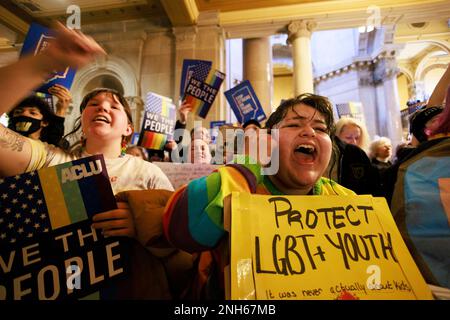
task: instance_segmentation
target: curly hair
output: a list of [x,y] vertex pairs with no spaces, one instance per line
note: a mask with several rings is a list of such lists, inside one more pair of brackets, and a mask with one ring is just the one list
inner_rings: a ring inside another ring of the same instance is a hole
[[288,111],[298,104],[304,104],[315,109],[319,112],[325,117],[325,121],[328,129],[328,133],[330,136],[334,134],[335,130],[334,121],[333,111],[333,107],[329,99],[323,96],[308,93],[304,93],[294,98],[282,101],[278,108],[271,114],[265,125],[266,129],[270,130],[284,119]]

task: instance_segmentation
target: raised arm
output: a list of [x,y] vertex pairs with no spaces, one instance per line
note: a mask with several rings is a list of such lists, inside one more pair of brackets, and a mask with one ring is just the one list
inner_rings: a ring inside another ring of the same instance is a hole
[[0,68],[0,96],[2,99],[0,106],[0,114],[10,111],[19,101],[25,97],[34,89],[47,79],[50,74],[56,70],[62,70],[69,66],[75,68],[79,68],[93,60],[96,55],[101,54],[105,54],[104,50],[91,38],[84,35],[76,31],[68,29],[59,24],[56,30],[56,37],[45,51],[35,56],[27,56],[8,66]]
[[60,117],[65,118],[68,109],[71,102],[72,102],[72,98],[71,94],[69,90],[63,86],[58,84],[56,84],[50,88],[48,89],[49,93],[57,97],[56,107],[55,114]]
[[442,105],[447,91],[447,89],[450,84],[450,64],[449,64],[445,72],[437,84],[430,97],[427,105],[428,107]]
[[[55,70],[61,70],[69,66],[76,68],[81,67],[93,60],[96,55],[105,53],[103,49],[92,39],[74,30],[70,30],[59,24],[56,31],[56,37],[45,51],[35,56],[28,56],[8,66],[0,68],[0,96],[2,99],[0,106],[0,114],[10,111],[15,105],[48,77]],[[8,176],[23,173],[26,169],[31,159],[31,147],[32,141],[0,125],[0,177]]]

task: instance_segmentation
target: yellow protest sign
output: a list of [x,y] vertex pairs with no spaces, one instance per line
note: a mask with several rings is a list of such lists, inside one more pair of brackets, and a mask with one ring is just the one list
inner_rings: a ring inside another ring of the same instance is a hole
[[233,193],[231,201],[231,299],[432,299],[431,293],[407,249],[397,228],[384,198],[376,198],[369,196],[299,196],[255,195],[244,193]]

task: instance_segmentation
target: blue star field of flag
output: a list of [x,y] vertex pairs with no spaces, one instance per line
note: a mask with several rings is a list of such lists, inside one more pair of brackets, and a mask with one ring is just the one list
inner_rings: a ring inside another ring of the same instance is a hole
[[24,174],[6,178],[0,180],[0,244],[10,243],[14,243],[23,239],[32,238],[38,233],[49,232],[51,228],[50,219],[49,220],[47,209],[38,174],[34,172]]
[[[193,67],[190,71],[192,71],[191,77],[193,77],[198,80],[202,81],[206,81],[205,80],[207,77],[211,68],[208,64],[200,63],[199,64]],[[189,83],[189,78],[188,81]]]
[[151,93],[148,93],[147,96],[145,108],[146,111],[157,114],[161,114],[162,110],[162,98],[159,97]]

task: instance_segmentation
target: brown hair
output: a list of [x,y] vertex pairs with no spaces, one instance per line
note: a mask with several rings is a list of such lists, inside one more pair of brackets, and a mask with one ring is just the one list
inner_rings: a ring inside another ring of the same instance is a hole
[[315,109],[321,113],[325,118],[326,124],[328,129],[328,133],[331,137],[334,133],[335,129],[333,113],[333,108],[331,103],[328,98],[318,95],[307,93],[305,93],[300,95],[295,98],[288,99],[283,101],[280,105],[270,116],[266,123],[265,128],[269,130],[273,128],[276,124],[280,123],[285,117],[288,111],[298,104],[304,104]]
[[[118,100],[122,105],[127,116],[128,122],[133,130],[133,123],[131,109],[128,103],[124,97],[116,90],[108,88],[97,88],[85,95],[80,105],[80,116],[76,120],[73,130],[64,136],[64,138],[76,133],[80,130],[81,126],[81,115],[86,107],[90,100],[97,96],[98,94],[105,93],[109,93],[113,98]],[[130,136],[124,136],[123,138],[128,144],[131,139],[133,134],[128,135]],[[72,147],[72,149],[78,146],[78,144],[82,143],[83,145],[84,141],[77,141]]]

